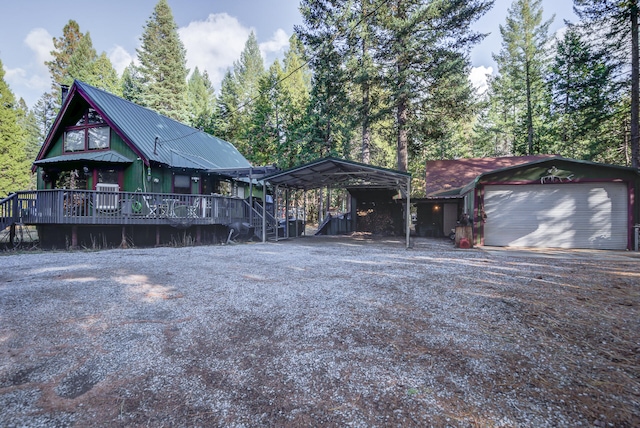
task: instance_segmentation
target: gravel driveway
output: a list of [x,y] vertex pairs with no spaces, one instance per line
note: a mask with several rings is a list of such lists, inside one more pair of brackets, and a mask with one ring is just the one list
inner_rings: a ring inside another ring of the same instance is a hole
[[157,426],[500,426],[511,427],[604,426],[640,426],[640,262],[636,253],[457,250],[447,241],[418,239],[408,251],[400,239],[315,237],[276,243],[75,252],[50,252],[0,255],[0,426]]

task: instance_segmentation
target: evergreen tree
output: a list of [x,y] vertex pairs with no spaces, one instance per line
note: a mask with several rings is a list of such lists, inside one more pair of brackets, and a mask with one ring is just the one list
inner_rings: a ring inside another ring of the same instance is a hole
[[513,150],[515,154],[531,154],[544,151],[542,140],[543,133],[541,127],[536,125],[544,121],[545,105],[548,101],[543,78],[547,62],[545,48],[548,42],[548,28],[554,18],[542,23],[541,0],[515,0],[509,9],[506,24],[499,27],[503,39],[501,52],[494,56],[498,66],[499,74],[505,77],[498,82],[504,86],[492,88],[494,93],[500,93],[503,98],[508,98],[510,105],[501,107],[511,110],[511,120],[505,124],[510,128],[510,133],[514,135]]
[[381,39],[378,60],[384,64],[388,64],[386,82],[390,96],[390,105],[395,109],[397,145],[397,168],[405,172],[409,165],[409,145],[424,136],[416,135],[414,130],[418,128],[413,122],[425,116],[427,110],[435,107],[428,101],[437,93],[441,103],[452,103],[458,93],[466,92],[470,94],[467,83],[463,83],[463,88],[454,88],[450,91],[437,83],[447,80],[451,83],[460,83],[460,79],[452,77],[460,73],[461,68],[468,68],[468,49],[484,37],[471,30],[471,25],[491,7],[492,2],[479,0],[470,1],[462,0],[434,1],[408,0],[396,0],[388,3],[380,12]]
[[54,49],[51,53],[54,59],[45,63],[49,69],[52,79],[52,85],[53,93],[59,93],[59,87],[63,84],[69,84],[68,73],[68,69],[71,62],[71,58],[84,36],[80,31],[79,25],[75,20],[70,20],[63,29],[63,33],[62,37],[53,39]]
[[121,91],[123,98],[140,105],[142,105],[142,97],[144,82],[143,78],[138,67],[132,62],[124,69],[121,81]]
[[221,138],[234,143],[241,153],[247,153],[248,147],[239,142],[240,130],[239,122],[240,114],[240,98],[238,85],[232,74],[231,70],[228,70],[222,80],[221,85],[220,93],[216,100],[216,112],[214,126],[215,130],[215,134]]
[[304,47],[298,38],[294,33],[289,40],[289,49],[285,52],[283,76],[279,81],[279,87],[283,93],[283,99],[280,109],[280,121],[283,134],[278,147],[276,164],[286,168],[301,163],[301,154],[303,143],[307,137],[309,126],[307,115],[310,101],[311,81],[311,73],[307,63]]
[[33,108],[32,113],[34,114],[37,126],[38,127],[39,139],[43,143],[55,119],[60,101],[59,90],[57,96],[51,93],[46,93],[42,95]]
[[239,59],[234,62],[233,69],[228,71],[222,80],[220,94],[217,100],[216,135],[233,142],[240,152],[245,154],[251,152],[251,141],[252,137],[250,132],[254,110],[254,104],[260,93],[260,82],[265,73],[264,65],[255,34],[251,32]]
[[97,60],[97,53],[93,47],[91,38],[88,32],[80,38],[80,40],[69,58],[69,62],[64,74],[65,74],[62,83],[71,86],[75,78],[89,84],[93,84],[93,69],[92,64]]
[[206,70],[202,74],[196,66],[188,82],[188,92],[190,125],[209,133],[213,133],[213,118],[215,106],[215,96],[213,87]]
[[2,62],[0,60],[0,198],[10,193],[25,189],[29,186],[30,178],[30,161],[27,156],[27,145],[29,136],[26,130],[19,125],[24,114],[17,104],[14,96],[4,79],[5,74]]
[[88,82],[92,85],[118,96],[122,96],[122,86],[121,81],[113,65],[105,52],[102,52],[91,65],[91,73]]
[[296,27],[296,33],[307,49],[310,59],[309,63],[313,73],[308,115],[309,129],[302,148],[308,160],[327,155],[350,157],[351,153],[349,149],[353,122],[349,120],[348,78],[343,64],[348,57],[348,49],[344,42],[349,13],[346,0],[304,0],[300,7],[305,26]]
[[[34,112],[29,110],[24,99],[21,98],[18,102],[18,107],[17,111],[18,115],[18,123],[25,133],[25,147],[26,159],[31,163],[35,160],[45,138],[41,138],[36,116]],[[35,189],[37,184],[36,176],[30,173],[29,189]]]
[[557,141],[562,143],[554,152],[581,159],[593,160],[602,150],[602,124],[611,118],[614,113],[613,107],[616,103],[615,92],[612,87],[612,74],[615,68],[608,62],[604,52],[595,51],[580,34],[577,27],[571,26],[557,44],[555,58],[548,79],[552,95],[552,113],[557,131]]
[[254,100],[252,117],[245,138],[250,138],[250,149],[247,155],[250,161],[256,164],[263,165],[276,163],[280,166],[285,168],[290,165],[278,158],[282,155],[280,147],[283,142],[283,125],[281,117],[283,108],[289,100],[279,83],[283,77],[283,73],[279,61],[276,60],[264,76],[260,80],[258,97]]
[[630,84],[630,125],[629,129],[633,168],[640,168],[640,127],[639,123],[640,111],[640,60],[638,26],[638,13],[639,9],[638,0],[613,1],[607,0],[574,0],[574,10],[583,21],[588,30],[599,38],[609,52],[616,55],[618,64],[629,68],[631,72],[630,79],[623,76],[622,81]]
[[188,122],[188,114],[186,106],[187,90],[187,83],[186,52],[184,46],[179,37],[174,19],[170,8],[166,0],[159,0],[152,15],[147,23],[141,39],[141,46],[137,51],[140,67],[140,72],[144,82],[140,100],[144,106],[151,108],[159,113],[183,122]]

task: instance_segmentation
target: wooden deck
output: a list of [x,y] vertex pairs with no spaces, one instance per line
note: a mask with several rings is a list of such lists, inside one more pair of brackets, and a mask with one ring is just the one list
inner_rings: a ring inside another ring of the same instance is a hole
[[14,223],[30,225],[56,224],[77,225],[172,225],[181,227],[195,225],[228,225],[237,222],[259,223],[253,218],[261,216],[245,200],[217,195],[194,195],[135,192],[94,191],[56,189],[54,190],[24,191],[14,194],[0,202],[0,226],[7,227]]

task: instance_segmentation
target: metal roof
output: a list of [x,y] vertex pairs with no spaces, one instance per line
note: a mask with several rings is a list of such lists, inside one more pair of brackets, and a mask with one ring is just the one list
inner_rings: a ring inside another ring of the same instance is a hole
[[83,152],[67,154],[62,155],[49,158],[45,158],[34,162],[35,165],[55,163],[81,161],[90,161],[110,163],[130,163],[134,161],[118,153],[111,150],[106,151],[90,152]]
[[307,190],[325,187],[341,187],[345,188],[360,187],[396,189],[405,189],[411,178],[411,174],[406,172],[398,171],[331,157],[327,157],[307,164],[269,175],[263,178],[266,182],[273,186],[281,186]]
[[175,167],[212,170],[234,168],[247,168],[251,166],[248,160],[230,143],[155,112],[80,81],[76,80],[68,96],[74,96],[76,91],[97,111],[98,111],[111,127],[146,160],[160,163]]

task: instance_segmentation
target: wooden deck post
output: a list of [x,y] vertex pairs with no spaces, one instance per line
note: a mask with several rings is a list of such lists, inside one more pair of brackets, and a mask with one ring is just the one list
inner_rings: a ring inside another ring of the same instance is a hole
[[156,245],[157,247],[160,246],[160,226],[158,225],[157,224],[155,228],[156,232]]
[[77,230],[78,232],[77,226],[72,226],[71,229],[71,248],[74,249],[78,247],[78,239]]
[[196,225],[196,244],[200,244],[201,242],[201,227],[200,225]]
[[121,229],[121,237],[122,235],[121,243],[120,247],[123,248],[123,249],[128,247],[126,235],[126,227],[123,225]]

